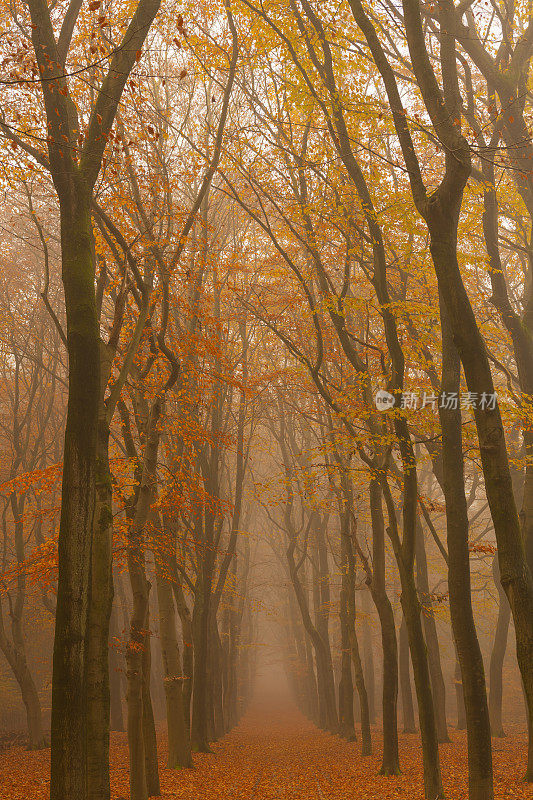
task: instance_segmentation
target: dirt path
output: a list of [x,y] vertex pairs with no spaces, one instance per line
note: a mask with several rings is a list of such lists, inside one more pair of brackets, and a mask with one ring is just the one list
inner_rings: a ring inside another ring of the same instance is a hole
[[[361,759],[359,742],[349,743],[318,730],[294,709],[262,704],[254,706],[234,730],[213,746],[214,753],[195,755],[195,770],[179,771],[166,770],[164,735],[160,740],[162,798],[190,800],[312,800],[360,800],[413,800],[423,797],[418,735],[402,735],[400,749],[403,775],[393,778],[378,777],[380,743],[378,731],[374,733],[374,757]],[[16,746],[0,754],[0,800],[47,800],[49,751],[30,753]],[[496,797],[500,800],[515,798],[533,800],[533,788],[521,782],[525,761],[525,731],[515,728],[506,739],[493,741],[496,779]],[[453,743],[441,746],[442,766],[447,799],[458,800],[467,797],[466,776],[465,735],[452,731]],[[128,798],[128,755],[125,735],[112,735],[112,799]]]

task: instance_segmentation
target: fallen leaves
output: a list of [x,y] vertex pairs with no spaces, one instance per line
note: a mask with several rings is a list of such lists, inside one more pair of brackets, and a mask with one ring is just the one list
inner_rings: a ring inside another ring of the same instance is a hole
[[[162,800],[308,800],[322,798],[329,800],[352,800],[363,797],[367,800],[413,800],[423,797],[419,734],[400,735],[401,776],[389,778],[377,775],[380,763],[381,740],[379,732],[374,730],[374,756],[361,758],[359,742],[350,743],[319,730],[293,709],[275,709],[271,704],[253,708],[236,728],[213,746],[214,754],[194,754],[194,770],[169,770],[166,766],[166,737],[162,732],[159,737],[159,748]],[[48,800],[48,750],[31,754],[20,747],[13,747],[0,755],[0,797],[4,800]],[[509,727],[509,736],[494,744],[495,799],[512,798],[531,799],[531,787],[522,781],[526,757],[526,732],[521,726]],[[452,800],[467,800],[466,737],[464,732],[451,731],[452,742],[441,746],[442,770],[446,796]],[[111,751],[112,773],[112,800],[129,797],[127,740],[125,734],[113,734]]]

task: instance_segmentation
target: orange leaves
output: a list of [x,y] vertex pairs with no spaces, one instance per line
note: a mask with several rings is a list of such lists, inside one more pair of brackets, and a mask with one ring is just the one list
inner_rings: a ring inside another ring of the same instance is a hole
[[474,553],[479,553],[483,554],[492,555],[497,552],[497,547],[491,544],[482,542],[473,542],[469,544],[469,552]]
[[22,562],[13,564],[0,573],[0,595],[10,590],[20,575],[24,575],[34,585],[49,592],[54,592],[57,578],[57,571],[58,535],[56,534],[34,549],[32,553]]
[[[362,797],[372,800],[400,800],[422,798],[419,734],[400,734],[402,774],[394,777],[378,776],[382,743],[380,731],[374,731],[374,754],[365,758],[360,757],[360,742],[348,742],[319,730],[290,707],[276,705],[274,701],[251,710],[231,733],[212,745],[214,754],[194,754],[194,770],[170,770],[167,765],[167,739],[164,733],[159,734],[159,767],[161,779],[161,800],[185,800],[192,797],[208,800],[252,799],[257,800],[309,800],[313,798],[329,800],[351,800]],[[18,744],[0,755],[0,795],[7,800],[44,800],[48,797],[49,750],[31,753]],[[495,740],[495,799],[513,798],[524,800],[530,797],[530,786],[520,779],[525,753],[525,730],[513,725],[505,739]],[[446,796],[459,800],[468,800],[465,732],[452,731],[452,742],[441,747],[442,771]],[[111,735],[111,800],[129,797],[127,734]]]
[[56,463],[44,469],[37,469],[21,474],[9,481],[0,484],[0,491],[6,495],[12,492],[22,494],[32,489],[37,495],[57,487],[62,471],[62,463]]

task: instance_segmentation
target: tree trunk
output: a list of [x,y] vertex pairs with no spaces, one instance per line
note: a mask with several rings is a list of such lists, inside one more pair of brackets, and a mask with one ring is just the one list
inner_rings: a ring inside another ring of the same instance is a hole
[[442,785],[440,769],[436,727],[427,653],[422,627],[420,605],[412,572],[404,569],[401,560],[399,564],[402,587],[401,603],[407,628],[417,699],[424,771],[425,797],[429,800],[442,797]]
[[320,661],[323,678],[324,703],[326,711],[326,729],[337,734],[339,726],[336,703],[335,683],[329,635],[329,621],[330,589],[328,556],[325,538],[325,523],[320,520],[315,529],[316,557],[317,570],[313,569],[313,579],[315,590],[315,622],[317,631],[323,644],[317,657]]
[[[461,673],[467,725],[469,800],[492,800],[494,796],[490,728],[483,661],[472,610],[469,548],[468,543],[469,522],[464,480],[464,463],[462,447],[462,427],[461,412],[459,408],[448,408],[440,403],[439,408],[443,443],[442,447],[443,487],[446,504],[447,537],[449,566],[448,580],[452,626]],[[447,308],[441,303],[441,321],[443,348],[442,371],[442,391],[449,394],[460,392],[460,362],[449,323]]]
[[212,666],[211,675],[211,700],[213,711],[213,718],[214,740],[217,740],[223,736],[225,732],[224,725],[223,700],[223,686],[222,682],[223,674],[223,653],[216,619],[212,614],[211,629],[211,646],[210,651],[212,654],[211,662]]
[[374,603],[380,620],[383,658],[383,681],[382,696],[384,745],[380,775],[400,775],[397,722],[398,666],[398,658],[396,632],[393,610],[385,589],[385,537],[381,487],[376,479],[372,479],[369,488],[373,546],[373,571],[371,579],[367,579]]
[[466,719],[466,713],[460,663],[456,653],[456,658],[454,674],[454,683],[456,695],[457,717],[457,730],[465,730],[467,726]]
[[503,666],[506,650],[511,611],[507,598],[499,579],[499,573],[497,557],[495,556],[493,563],[493,573],[495,585],[498,591],[499,599],[498,615],[490,661],[489,706],[490,722],[492,735],[496,737],[504,737],[502,709],[503,685]]
[[365,590],[362,594],[362,606],[363,618],[362,622],[363,638],[364,666],[364,679],[368,697],[370,721],[372,725],[376,724],[375,676],[373,652],[372,631],[368,619],[370,608],[369,595]]
[[120,635],[116,605],[114,602],[112,610],[110,624],[110,632],[113,640],[110,644],[109,663],[110,706],[110,730],[120,732],[125,731],[122,704],[121,659],[117,650],[118,642]]
[[146,628],[148,617],[148,598],[149,586],[144,573],[144,563],[140,564],[141,554],[138,550],[128,556],[133,599],[133,607],[130,625],[130,639],[126,652],[128,690],[127,697],[128,719],[127,723],[130,770],[130,790],[131,800],[147,800],[148,794],[145,753],[144,731],[143,674],[143,653],[146,646]]
[[197,583],[192,622],[194,641],[194,658],[191,733],[191,747],[194,752],[211,752],[209,744],[208,713],[209,715],[208,700],[209,681],[208,666],[209,632],[209,596],[211,584],[211,574],[207,564],[208,556],[205,552],[201,568],[202,576],[201,581]]
[[[194,640],[193,688],[192,705],[191,734],[191,747],[194,752],[211,752],[209,745],[210,737],[210,720],[212,709],[209,699],[212,689],[210,673],[210,642],[211,600],[215,559],[215,531],[216,513],[214,509],[207,507],[204,520],[198,519],[196,527],[197,546],[202,557],[196,587],[192,624]],[[209,496],[214,498],[218,496],[218,454],[214,445],[211,450],[205,481]],[[213,431],[220,430],[219,407],[220,400],[216,400],[211,423]]]
[[417,521],[416,544],[417,586],[419,593],[422,608],[425,637],[427,649],[438,739],[439,743],[450,742],[447,729],[445,685],[442,669],[438,637],[430,594],[424,533],[418,516]]
[[[187,729],[190,733],[191,721],[191,705],[193,674],[193,659],[194,649],[192,621],[190,611],[185,598],[174,555],[169,553],[169,562],[175,602],[182,628],[183,649],[183,701],[184,717]],[[165,530],[170,530],[167,517],[163,516]]]
[[[350,534],[351,521],[348,516],[348,535],[346,539],[347,567],[347,592],[348,598],[347,609],[349,635],[348,642],[354,669],[354,678],[358,696],[362,738],[361,755],[367,756],[372,754],[372,748],[369,707],[368,699],[355,624],[356,611],[355,598],[355,561]],[[352,698],[352,716],[353,714],[353,696]],[[350,501],[350,517],[352,504]]]
[[87,800],[87,736],[88,732],[86,666],[91,555],[95,501],[98,413],[100,393],[100,338],[94,284],[93,238],[90,211],[90,197],[79,189],[75,194],[76,207],[69,214],[63,201],[61,211],[61,233],[62,273],[66,307],[69,366],[69,387],[63,463],[62,496],[58,554],[58,580],[53,662],[51,732],[51,771],[50,792],[51,800]]
[[39,697],[33,680],[28,671],[26,674],[26,680],[23,680],[21,687],[21,692],[26,711],[28,731],[28,750],[39,750],[44,749],[47,745],[46,738],[43,732],[41,708]]
[[306,677],[306,682],[308,689],[308,693],[310,700],[310,708],[311,718],[318,726],[319,720],[318,689],[313,657],[313,652],[312,643],[307,633],[304,628],[304,636],[303,636],[305,651]]
[[[110,621],[113,598],[112,563],[112,532],[113,526],[111,477],[109,462],[109,429],[104,402],[105,385],[100,390],[98,417],[96,492],[91,562],[90,589],[90,603],[88,611],[87,660],[87,689],[88,697],[87,720],[87,800],[110,800],[109,758],[110,695],[109,674],[109,639]],[[106,367],[104,344],[101,344],[101,361],[100,374],[102,383],[107,383],[108,371]]]
[[[371,755],[372,750],[369,706],[356,630],[355,571],[355,560],[351,536],[356,534],[356,526],[357,522],[354,518],[353,499],[353,490],[351,482],[343,470],[341,476],[342,500],[340,513],[341,529],[341,566],[342,570],[341,605],[341,626],[343,663],[346,651],[353,664],[355,683],[358,695],[358,704],[361,727],[362,745],[361,756]],[[354,725],[354,701],[351,671],[348,695],[350,706],[348,710],[347,718],[353,729]],[[343,462],[338,458],[339,466]],[[339,697],[341,692],[339,687]]]
[[146,800],[149,792],[153,792],[159,782],[154,773],[157,769],[157,757],[154,758],[155,732],[149,688],[150,684],[149,594],[151,586],[146,576],[143,534],[152,504],[157,496],[157,460],[160,434],[159,427],[163,409],[163,400],[159,395],[153,402],[146,428],[142,472],[136,498],[135,514],[130,523],[128,543],[128,568],[133,600],[133,605],[130,622],[130,636],[126,651],[128,691],[128,737],[130,764],[130,786],[131,800]]
[[186,726],[183,699],[183,678],[181,670],[181,663],[176,626],[176,618],[173,597],[172,586],[165,574],[164,567],[160,562],[160,556],[155,558],[156,566],[156,577],[159,611],[161,644],[164,674],[164,684],[166,703],[168,738],[168,766],[172,769],[178,767],[192,767],[192,761],[188,726]]
[[[338,699],[339,703],[339,734],[350,742],[356,739],[354,720],[354,691],[352,675],[351,641],[350,632],[353,627],[355,633],[355,619],[350,619],[349,596],[351,586],[346,545],[349,534],[347,530],[341,530],[341,558],[342,580],[339,602],[340,606],[339,610],[341,631],[341,675],[339,683]],[[341,519],[341,527],[345,527]]]
[[[149,597],[146,622],[147,633],[142,654],[142,734],[144,749],[146,784],[148,796],[155,797],[161,795],[158,768],[157,745],[155,723],[150,690],[151,666],[151,650]],[[150,584],[148,584],[148,591],[151,589]]]
[[411,685],[410,670],[410,656],[407,629],[403,616],[400,628],[399,641],[399,669],[402,705],[404,733],[416,733],[415,715]]
[[[498,403],[477,404],[474,410],[486,491],[497,541],[501,582],[509,601],[515,625],[517,657],[527,700],[529,720],[533,720],[533,579],[528,565],[514,497],[504,431]],[[449,319],[449,326],[463,366],[469,390],[479,397],[494,395],[494,386],[487,354],[460,272],[457,257],[457,225],[458,211],[443,206],[440,201],[429,205],[428,224],[431,236],[430,247],[441,294]],[[529,725],[528,765],[525,779],[533,781],[533,725]]]
[[[311,619],[309,608],[305,592],[298,575],[298,571],[294,559],[294,548],[296,544],[296,539],[291,533],[291,542],[287,550],[287,558],[290,576],[304,626],[314,648],[317,671],[317,681],[319,705],[319,716],[321,711],[320,705],[322,705],[322,716],[321,723],[329,730],[338,730],[338,724],[335,695],[334,677],[329,649]],[[315,581],[315,588],[316,602],[320,604],[320,593]]]

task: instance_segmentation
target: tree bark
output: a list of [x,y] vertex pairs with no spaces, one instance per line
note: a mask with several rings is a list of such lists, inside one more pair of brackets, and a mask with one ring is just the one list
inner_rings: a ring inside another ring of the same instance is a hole
[[339,711],[339,734],[348,741],[356,740],[354,717],[354,691],[352,673],[352,643],[351,630],[355,638],[355,617],[351,612],[355,607],[355,603],[351,604],[351,597],[354,593],[352,576],[354,572],[350,570],[347,548],[351,544],[349,536],[349,510],[341,515],[341,587],[339,601],[339,610],[341,633],[341,674],[338,693]]
[[112,531],[113,527],[111,475],[109,461],[109,426],[104,399],[104,394],[111,365],[108,361],[105,346],[100,343],[100,387],[98,409],[97,452],[95,487],[96,492],[94,513],[90,579],[90,595],[88,613],[86,678],[87,682],[87,800],[110,800],[109,754],[110,699],[109,652],[109,639],[110,621],[113,599],[112,560]]
[[416,559],[417,571],[417,584],[422,608],[424,628],[428,657],[438,739],[439,743],[449,742],[446,717],[446,703],[445,684],[442,669],[438,637],[430,594],[424,535],[420,521],[418,516],[417,521]]
[[362,622],[363,638],[364,670],[364,679],[368,697],[369,713],[371,726],[376,723],[375,675],[372,636],[372,633],[368,619],[368,615],[370,612],[370,603],[369,596],[365,590],[362,594],[362,605],[363,618]]
[[493,573],[495,585],[498,591],[499,601],[498,616],[490,660],[489,679],[489,703],[490,723],[492,735],[496,737],[504,737],[505,733],[503,725],[502,705],[503,691],[503,666],[507,645],[508,633],[511,615],[511,610],[506,595],[500,582],[497,557],[495,556],[493,563]]
[[[341,547],[343,542],[346,553],[346,610],[348,633],[348,642],[354,670],[354,678],[358,696],[362,739],[361,752],[362,756],[372,755],[372,747],[369,705],[356,628],[355,573],[355,560],[351,538],[353,502],[351,486],[346,483],[344,495],[347,501],[346,516],[346,529],[341,531]],[[351,709],[353,718],[353,691]]]
[[153,402],[146,428],[142,473],[136,499],[135,515],[130,522],[128,544],[128,568],[133,599],[133,606],[130,622],[130,636],[126,651],[128,691],[128,721],[127,725],[130,763],[130,786],[131,800],[147,800],[148,794],[156,789],[158,781],[154,774],[157,769],[157,757],[154,758],[155,734],[150,696],[149,594],[151,586],[146,576],[143,535],[152,504],[157,496],[157,460],[160,433],[159,426],[163,408],[163,399],[158,395]]
[[112,639],[109,646],[110,650],[109,657],[109,675],[110,697],[110,730],[120,732],[125,731],[122,704],[121,659],[117,650],[117,647],[120,634],[116,604],[114,602],[111,614],[110,627],[110,631]]
[[398,657],[396,631],[393,610],[386,592],[385,575],[385,537],[381,487],[377,480],[372,479],[369,486],[373,545],[373,570],[371,578],[367,580],[380,621],[383,658],[383,682],[382,697],[384,745],[380,775],[400,775],[397,722],[398,668]]
[[400,628],[399,641],[399,669],[403,718],[403,727],[404,733],[416,733],[416,728],[414,706],[411,686],[410,669],[410,656],[407,629],[403,616]]
[[329,573],[328,554],[325,539],[325,531],[326,521],[319,519],[315,529],[315,559],[313,563],[313,575],[315,618],[315,625],[323,646],[318,657],[322,663],[321,672],[324,704],[326,716],[325,727],[333,733],[337,733],[339,726],[336,704],[335,684],[329,633],[330,582]]
[[[483,661],[472,610],[469,548],[468,543],[469,524],[467,503],[464,485],[464,462],[462,448],[462,428],[461,411],[452,404],[449,408],[441,402],[439,408],[443,442],[442,449],[443,487],[446,505],[447,536],[449,565],[448,580],[452,626],[461,673],[467,726],[469,800],[492,800],[494,796],[490,728]],[[442,398],[459,392],[460,380],[460,359],[453,340],[446,307],[443,303],[441,310],[441,321],[443,348],[442,371]]]
[[69,390],[64,449],[61,512],[59,536],[57,602],[53,660],[51,730],[51,800],[85,800],[88,796],[87,748],[88,720],[88,694],[86,671],[90,574],[97,467],[97,434],[100,391],[100,338],[95,298],[92,226],[90,212],[90,196],[78,185],[70,210],[61,196],[61,235],[62,271],[66,305],[69,366]]
[[159,610],[161,643],[164,672],[164,684],[166,704],[168,737],[168,765],[171,769],[179,767],[192,767],[192,760],[190,745],[189,730],[186,724],[183,700],[183,677],[181,667],[181,661],[177,636],[176,623],[172,586],[165,573],[164,565],[160,563],[161,556],[155,558],[156,566],[156,578]]
[[[142,735],[144,750],[146,783],[148,797],[157,797],[161,795],[158,767],[157,744],[155,724],[150,688],[151,680],[151,650],[149,597],[146,619],[146,627],[147,633],[142,654]],[[147,588],[150,590],[150,583]]]
[[466,719],[466,713],[460,663],[456,653],[456,658],[454,674],[454,683],[456,696],[457,716],[457,730],[465,730],[467,726]]

